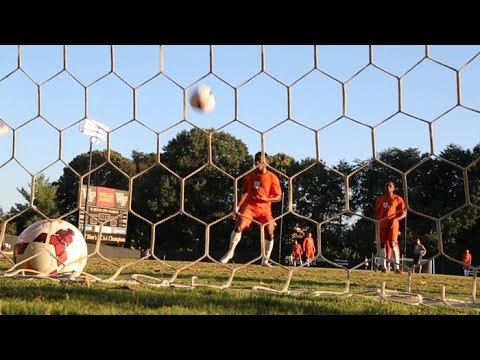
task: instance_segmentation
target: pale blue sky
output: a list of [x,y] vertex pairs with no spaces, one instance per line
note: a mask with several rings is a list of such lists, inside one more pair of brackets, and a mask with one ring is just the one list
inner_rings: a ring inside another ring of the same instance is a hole
[[[317,156],[316,137],[318,133],[318,156],[330,165],[335,165],[342,159],[351,162],[355,159],[366,160],[372,157],[372,127],[376,125],[377,152],[393,146],[403,149],[414,147],[424,152],[430,151],[429,122],[435,121],[433,125],[435,152],[439,153],[451,142],[470,149],[480,141],[480,46],[356,46],[264,46],[257,46],[164,46],[37,46],[0,46],[0,118],[16,131],[15,147],[11,130],[0,139],[0,207],[7,212],[15,202],[24,202],[16,187],[27,187],[32,175],[44,172],[52,182],[61,175],[64,165],[59,158],[68,164],[76,155],[89,150],[89,138],[79,132],[79,122],[86,117],[102,122],[111,128],[111,148],[130,158],[131,151],[156,152],[156,132],[160,133],[160,147],[164,146],[179,132],[192,126],[221,129],[239,138],[247,144],[252,154],[259,150],[261,142],[260,132],[265,132],[266,151],[271,154],[283,152],[298,159]],[[187,104],[185,117],[183,88],[192,88],[204,83],[211,87],[216,98],[216,110],[210,114],[197,113]],[[457,106],[457,71],[461,69],[460,91],[462,107]],[[63,146],[59,149],[59,131],[63,132]],[[210,73],[210,51],[213,55],[213,73]],[[108,144],[94,145],[94,149],[104,149]],[[235,89],[238,94],[237,115],[235,105]],[[290,115],[287,109],[290,89]]]

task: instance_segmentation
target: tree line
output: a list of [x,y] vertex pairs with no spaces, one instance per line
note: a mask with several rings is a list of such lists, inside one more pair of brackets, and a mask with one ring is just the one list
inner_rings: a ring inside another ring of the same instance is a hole
[[[401,225],[401,251],[411,258],[415,239],[420,236],[430,255],[437,253],[440,243],[446,253],[457,259],[464,248],[470,248],[473,254],[480,253],[480,246],[476,240],[480,235],[479,209],[480,181],[480,143],[471,150],[452,144],[437,156],[411,148],[405,150],[390,148],[380,152],[376,160],[347,162],[341,161],[331,168],[310,158],[298,160],[284,153],[271,154],[269,164],[280,178],[284,191],[283,201],[273,205],[274,216],[285,215],[278,219],[273,259],[290,254],[293,235],[300,228],[313,233],[315,237],[320,237],[320,250],[327,259],[362,259],[376,251],[375,243],[373,203],[384,192],[384,184],[389,180],[395,181],[398,193],[408,201],[409,211],[407,218]],[[128,191],[131,186],[132,202],[128,217],[127,248],[150,249],[151,237],[155,239],[154,252],[161,258],[181,260],[195,260],[204,253],[208,233],[209,253],[217,260],[226,249],[233,222],[229,216],[234,206],[234,191],[240,189],[241,177],[253,167],[253,158],[242,141],[225,132],[212,134],[208,131],[195,129],[181,132],[166,145],[160,154],[133,151],[129,159],[114,151],[92,151],[91,185],[109,187]],[[43,215],[54,218],[67,213],[66,221],[78,225],[80,177],[88,173],[89,153],[83,153],[75,157],[64,169],[60,179],[52,182],[41,173],[35,180],[34,208],[29,208],[31,190],[23,188],[17,189],[25,199],[25,203],[17,203],[7,212],[0,210],[0,219],[11,219],[6,226],[6,234],[17,235],[30,224],[41,219]],[[259,229],[255,226],[245,233],[236,255],[236,261],[249,261],[260,254]],[[212,165],[208,163],[209,143],[211,147]],[[441,219],[440,229],[436,227],[435,219]]]

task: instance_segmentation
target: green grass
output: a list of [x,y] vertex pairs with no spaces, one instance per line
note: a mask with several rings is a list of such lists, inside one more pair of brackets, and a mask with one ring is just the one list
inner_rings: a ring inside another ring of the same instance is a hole
[[[172,286],[151,286],[132,281],[132,274],[143,274],[140,280],[159,285],[162,280],[171,280],[177,270],[189,264],[180,262],[169,262],[165,265],[158,261],[141,261],[125,268],[115,282],[86,281],[53,281],[46,279],[9,278],[5,277],[0,278],[0,314],[143,314],[185,314],[192,315],[215,314],[221,315],[228,314],[269,315],[285,314],[300,315],[312,314],[373,315],[408,315],[479,314],[476,304],[472,302],[472,278],[456,276],[412,274],[411,292],[422,294],[424,299],[441,299],[442,286],[446,286],[446,298],[465,302],[470,305],[448,306],[436,301],[435,306],[415,305],[382,300],[374,294],[385,283],[386,290],[395,290],[405,294],[407,290],[407,275],[375,273],[371,271],[357,270],[351,272],[349,295],[343,294],[348,273],[344,270],[315,268],[296,268],[287,291],[282,293],[291,269],[282,267],[266,268],[255,265],[246,266],[236,265],[223,266],[211,263],[195,263],[179,273]],[[104,280],[112,277],[118,266],[97,258],[90,258],[86,268],[87,272]],[[229,289],[218,288],[227,284],[233,269],[237,269]],[[0,271],[5,271],[9,266],[6,260],[0,260]],[[271,289],[278,292],[253,290],[254,287]],[[192,276],[196,276],[194,288],[190,287]],[[128,264],[125,260],[116,260],[118,265]],[[327,295],[327,292],[337,292],[339,295]]]

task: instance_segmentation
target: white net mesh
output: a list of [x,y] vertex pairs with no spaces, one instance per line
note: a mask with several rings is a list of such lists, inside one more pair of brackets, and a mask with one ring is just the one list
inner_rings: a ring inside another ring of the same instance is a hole
[[[463,264],[457,252],[474,244],[461,241],[462,231],[477,222],[478,170],[479,91],[480,53],[477,46],[167,46],[0,46],[0,176],[2,180],[0,252],[6,265],[1,276],[35,276],[35,271],[24,272],[11,258],[9,238],[39,219],[63,219],[79,226],[89,243],[89,263],[103,263],[101,272],[90,272],[90,264],[82,274],[49,277],[55,280],[70,280],[143,283],[155,286],[211,286],[221,288],[237,287],[293,294],[365,296],[416,304],[460,304],[475,307],[477,267],[472,267],[472,301],[447,300],[444,287],[439,286],[438,298],[427,296],[414,286],[421,279],[412,274],[408,256],[415,238],[422,235],[430,248],[423,268],[444,267],[444,273],[455,273]],[[262,270],[260,283],[244,285],[242,281],[263,258],[265,231],[255,227],[239,245],[235,264],[221,264],[217,261],[226,249],[242,177],[251,169],[251,155],[259,151],[275,155],[270,165],[278,174],[286,192],[274,212],[277,225],[272,261],[278,266]],[[372,203],[380,190],[377,183],[364,183],[382,173],[381,180],[394,177],[409,209],[401,244],[405,288],[390,290],[381,277],[370,288],[352,291],[356,273],[373,263],[379,251],[374,217],[365,204]],[[290,267],[284,262],[298,228],[311,230],[318,250],[312,266]],[[318,282],[304,286],[304,278],[321,263],[342,269],[344,289],[333,290]],[[200,84],[207,84],[215,94],[216,109],[209,115],[191,108],[188,98]],[[86,131],[85,119],[98,121],[100,135]],[[351,233],[363,227],[369,238],[355,238]],[[204,193],[206,183],[214,184],[219,193]],[[431,193],[441,191],[445,202],[439,203]],[[343,253],[332,236],[342,235]],[[239,159],[229,159],[232,153],[239,153]],[[107,211],[109,200],[117,206]],[[315,187],[321,188],[322,195],[314,194]],[[419,183],[426,185],[418,195]]]

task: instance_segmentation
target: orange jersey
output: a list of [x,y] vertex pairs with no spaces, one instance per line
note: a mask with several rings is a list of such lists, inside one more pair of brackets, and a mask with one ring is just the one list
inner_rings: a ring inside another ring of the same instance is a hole
[[292,254],[296,259],[300,258],[303,253],[301,245],[297,243],[297,244],[294,243],[293,245]]
[[242,192],[248,194],[242,206],[243,207],[249,206],[255,208],[255,213],[262,213],[271,214],[271,202],[269,201],[260,200],[257,196],[271,197],[269,198],[281,196],[282,191],[278,177],[268,170],[266,173],[262,174],[255,170],[253,170],[244,177],[242,185]]
[[[402,197],[398,195],[394,194],[392,196],[386,195],[381,196],[376,200],[375,207],[376,219],[379,220],[386,218],[392,220],[399,216],[403,212],[401,211],[406,211],[406,207]],[[384,221],[380,223],[380,228],[386,228],[391,226],[391,222],[390,224],[389,221]]]
[[315,250],[314,239],[311,237],[306,237],[303,242],[303,248],[305,252],[307,258],[314,258],[316,249]]
[[469,269],[471,265],[472,261],[472,257],[470,253],[464,253],[462,256],[462,262],[465,263],[464,267],[465,269]]

